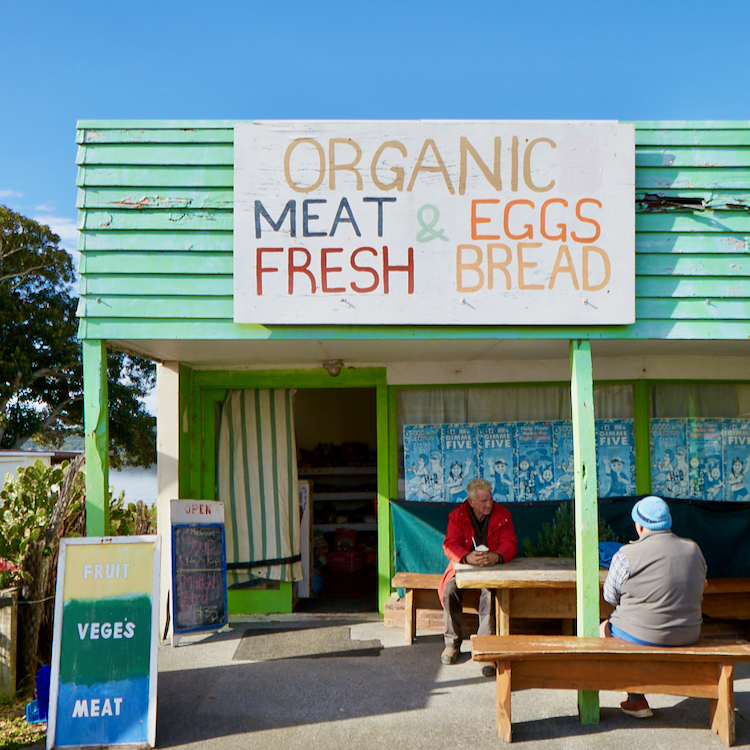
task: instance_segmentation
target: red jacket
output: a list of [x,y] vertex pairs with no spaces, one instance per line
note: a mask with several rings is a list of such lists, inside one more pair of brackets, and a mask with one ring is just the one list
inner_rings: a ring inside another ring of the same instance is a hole
[[[473,543],[475,532],[471,522],[469,502],[465,500],[461,505],[450,513],[443,549],[449,561],[438,591],[442,603],[444,590],[448,581],[455,576],[453,562],[459,562],[474,548]],[[508,562],[517,555],[518,545],[510,513],[498,503],[493,502],[488,528],[486,545],[490,551],[498,553],[502,556],[503,562]]]

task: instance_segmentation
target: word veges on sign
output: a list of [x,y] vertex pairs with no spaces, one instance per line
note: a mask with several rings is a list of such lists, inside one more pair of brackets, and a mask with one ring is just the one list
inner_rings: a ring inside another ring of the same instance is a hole
[[248,122],[235,125],[234,288],[236,323],[423,324],[622,324],[634,322],[634,126],[612,122],[302,122]]

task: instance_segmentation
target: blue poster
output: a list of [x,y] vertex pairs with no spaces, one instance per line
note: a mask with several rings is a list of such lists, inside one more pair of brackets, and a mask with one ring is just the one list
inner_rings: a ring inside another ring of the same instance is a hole
[[555,489],[551,499],[558,500],[568,500],[574,498],[574,453],[572,423],[568,421],[558,421],[553,423],[554,463]]
[[444,487],[445,498],[446,502],[462,502],[467,498],[466,487],[469,481],[477,476],[477,451],[474,426],[465,424],[449,424],[444,426],[443,441]]
[[512,502],[516,499],[514,479],[515,475],[513,429],[513,423],[501,424],[488,423],[475,425],[479,453],[479,472],[482,478],[486,479],[493,487],[493,499],[497,502]]
[[631,419],[615,419],[611,420],[595,420],[597,465],[597,478],[598,496],[603,497],[624,497],[633,495],[635,486],[634,424]]
[[688,474],[686,458],[687,454],[687,419],[652,419],[651,424],[651,454],[652,492],[659,496],[668,498],[687,497],[688,488],[687,481]]
[[723,452],[723,420],[697,419],[691,419],[688,423],[688,485],[687,496],[692,499],[707,500],[722,500],[724,495]]
[[551,500],[554,492],[554,475],[552,422],[518,422],[515,426],[516,450],[516,495],[518,501]]
[[443,436],[443,425],[404,425],[404,452],[405,498],[411,501],[444,501]]
[[750,471],[750,421],[738,419],[724,419],[724,478],[725,488],[724,499],[728,501],[746,501],[750,498],[747,485],[748,475]]

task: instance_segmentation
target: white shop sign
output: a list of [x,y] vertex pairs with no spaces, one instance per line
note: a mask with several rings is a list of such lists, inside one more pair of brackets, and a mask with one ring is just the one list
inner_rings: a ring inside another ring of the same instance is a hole
[[234,284],[234,320],[238,323],[283,324],[456,324],[569,325],[626,324],[635,322],[634,126],[610,121],[264,121],[235,125]]

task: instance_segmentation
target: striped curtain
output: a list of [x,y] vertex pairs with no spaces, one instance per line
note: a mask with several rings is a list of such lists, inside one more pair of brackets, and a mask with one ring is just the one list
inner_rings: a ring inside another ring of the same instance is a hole
[[296,455],[293,416],[293,391],[281,389],[266,390],[234,390],[229,392],[221,408],[219,427],[219,444],[217,461],[218,499],[224,503],[226,527],[227,563],[241,563],[243,568],[229,571],[230,583],[242,583],[253,577],[288,582],[301,580],[303,576],[300,561],[300,533]]

